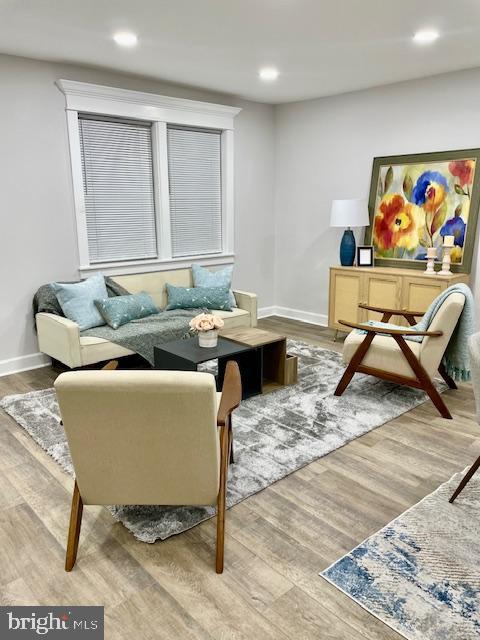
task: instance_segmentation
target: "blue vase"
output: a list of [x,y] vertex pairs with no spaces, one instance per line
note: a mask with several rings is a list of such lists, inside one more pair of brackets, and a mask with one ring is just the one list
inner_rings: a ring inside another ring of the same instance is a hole
[[355,259],[356,248],[356,244],[353,232],[351,229],[345,229],[340,246],[340,261],[342,266],[353,266]]

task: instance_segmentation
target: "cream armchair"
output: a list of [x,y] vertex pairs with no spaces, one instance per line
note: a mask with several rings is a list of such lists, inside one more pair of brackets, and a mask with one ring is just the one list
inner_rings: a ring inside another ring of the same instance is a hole
[[227,365],[222,394],[217,394],[214,377],[209,373],[148,371],[85,371],[64,373],[57,378],[55,387],[76,475],[72,503],[65,569],[70,572],[75,565],[80,534],[83,505],[217,505],[217,527],[216,572],[223,573],[226,490],[229,457],[232,446],[231,413],[241,402],[241,384],[238,364],[230,361]]
[[[451,414],[433,383],[433,379],[438,370],[450,389],[457,389],[455,383],[445,370],[442,364],[443,355],[462,312],[465,302],[464,294],[455,292],[448,296],[438,310],[426,332],[416,332],[412,335],[424,336],[422,342],[406,341],[405,337],[407,330],[399,326],[395,329],[388,329],[353,323],[340,320],[341,325],[354,329],[363,329],[366,333],[351,332],[345,340],[343,350],[343,361],[348,365],[335,391],[336,396],[342,395],[356,372],[372,375],[401,384],[421,389],[426,392],[442,416],[451,420]],[[411,326],[416,323],[415,318],[423,316],[421,312],[402,310],[383,309],[362,304],[361,308],[372,311],[382,313],[382,322],[388,322],[393,315],[403,317]]]

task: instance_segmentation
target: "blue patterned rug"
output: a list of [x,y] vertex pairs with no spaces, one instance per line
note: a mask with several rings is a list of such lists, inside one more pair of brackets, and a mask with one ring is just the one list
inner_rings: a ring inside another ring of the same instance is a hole
[[421,501],[325,570],[320,575],[390,627],[410,640],[480,640],[480,472],[471,480],[452,506],[448,501],[463,474],[457,474]]

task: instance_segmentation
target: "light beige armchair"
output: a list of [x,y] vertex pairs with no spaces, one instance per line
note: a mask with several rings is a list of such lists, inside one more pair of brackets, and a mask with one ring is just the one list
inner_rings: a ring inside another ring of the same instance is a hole
[[[405,340],[406,333],[413,334],[405,327],[399,326],[395,329],[388,329],[348,322],[340,320],[340,324],[353,329],[360,329],[364,332],[352,331],[345,340],[343,351],[344,362],[348,365],[335,391],[336,396],[341,396],[356,373],[368,374],[400,384],[421,389],[427,393],[442,417],[451,419],[451,415],[440,394],[432,382],[437,370],[451,389],[457,389],[456,384],[446,371],[442,364],[443,355],[462,312],[465,302],[465,296],[461,293],[455,292],[448,296],[438,310],[426,332],[415,332],[413,335],[424,336],[422,342],[409,341]],[[404,317],[411,326],[415,324],[415,318],[421,317],[423,313],[414,311],[377,308],[362,304],[363,309],[382,313],[382,322],[389,322],[392,316]]]
[[216,572],[223,572],[226,489],[229,458],[232,445],[231,413],[241,402],[241,384],[238,364],[230,361],[227,365],[222,394],[217,394],[214,377],[209,373],[148,371],[85,371],[64,373],[57,378],[55,387],[76,475],[72,503],[65,569],[70,572],[75,564],[79,540],[83,505],[217,505],[217,533]]

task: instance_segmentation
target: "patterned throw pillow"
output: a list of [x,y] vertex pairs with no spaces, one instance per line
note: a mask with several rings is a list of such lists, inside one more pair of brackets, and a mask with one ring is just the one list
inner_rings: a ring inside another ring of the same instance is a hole
[[232,307],[229,298],[229,287],[195,287],[191,288],[177,287],[167,283],[166,285],[168,302],[165,310],[201,308],[213,310],[218,310],[231,311]]
[[125,295],[103,299],[95,300],[95,304],[98,310],[105,321],[111,328],[115,329],[133,320],[149,316],[159,312],[152,299],[147,293],[143,293]]
[[233,265],[229,265],[223,269],[215,271],[211,271],[197,264],[192,264],[192,271],[194,286],[197,287],[228,287],[231,307],[237,307],[235,297],[231,289],[231,285],[233,270]]
[[80,330],[84,330],[106,324],[94,304],[94,300],[108,297],[104,276],[101,274],[97,274],[81,282],[72,284],[64,284],[56,282],[51,284],[63,312],[66,317],[79,325]]

